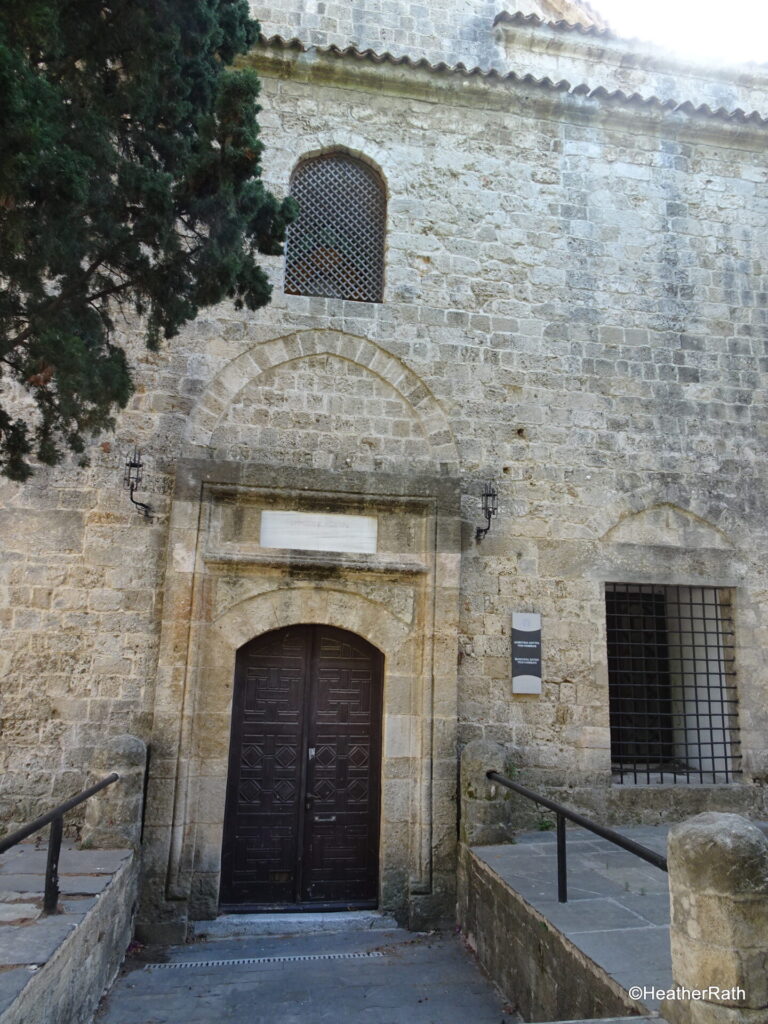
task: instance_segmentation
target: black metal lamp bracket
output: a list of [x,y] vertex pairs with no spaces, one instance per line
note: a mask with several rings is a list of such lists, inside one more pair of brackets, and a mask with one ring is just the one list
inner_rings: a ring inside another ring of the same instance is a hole
[[482,502],[482,511],[486,521],[486,527],[477,527],[475,537],[477,542],[481,541],[489,531],[492,520],[498,513],[498,492],[493,483],[489,481],[484,484],[481,498]]
[[143,464],[140,450],[135,447],[133,453],[126,458],[124,480],[124,486],[129,490],[129,499],[135,507],[138,514],[151,521],[153,517],[153,511],[150,505],[137,501],[133,495],[139,488],[143,478]]

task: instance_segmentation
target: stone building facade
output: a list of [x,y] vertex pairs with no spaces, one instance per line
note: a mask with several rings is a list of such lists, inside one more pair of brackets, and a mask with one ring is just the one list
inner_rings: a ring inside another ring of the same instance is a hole
[[[283,258],[264,258],[274,285],[273,303],[255,315],[224,306],[208,311],[159,353],[148,353],[127,329],[139,385],[112,438],[99,439],[87,470],[68,465],[0,488],[3,821],[17,824],[81,787],[107,734],[129,733],[148,741],[151,755],[144,835],[143,921],[155,937],[178,937],[189,920],[211,918],[219,909],[223,841],[230,812],[232,711],[269,659],[264,636],[321,644],[360,676],[365,651],[376,650],[381,719],[374,722],[377,850],[368,900],[415,924],[450,918],[455,874],[458,751],[479,737],[503,744],[527,780],[606,820],[660,820],[710,808],[765,812],[768,600],[766,503],[768,224],[768,77],[761,70],[684,66],[661,52],[613,37],[594,10],[561,0],[447,0],[442,4],[284,0],[254,7],[264,35],[248,60],[261,73],[265,182],[278,195],[288,194],[296,169],[319,157],[366,167],[384,191],[383,291],[372,301],[285,292]],[[512,692],[512,614],[542,616],[542,692]],[[142,449],[151,522],[136,514],[121,486],[126,452]],[[306,799],[309,767],[295,770],[296,744],[283,756],[275,733],[270,750],[285,761],[285,803]],[[500,507],[485,538],[479,495],[486,480],[494,481]],[[257,774],[262,748],[242,736],[238,757]],[[320,688],[322,653],[312,646],[304,678]],[[291,872],[278,865],[274,885],[293,885]],[[297,810],[306,829],[314,809]]]

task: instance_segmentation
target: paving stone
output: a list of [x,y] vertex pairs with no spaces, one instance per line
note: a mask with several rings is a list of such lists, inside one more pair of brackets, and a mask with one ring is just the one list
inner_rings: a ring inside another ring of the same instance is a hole
[[[63,877],[70,875],[76,876],[112,874],[131,856],[127,850],[80,850],[72,842],[62,844],[59,866],[59,874]],[[47,862],[47,843],[42,844],[39,848],[29,842],[16,845],[0,856],[0,882],[7,876],[30,875],[44,876]]]
[[[667,989],[673,985],[669,944],[669,928],[660,926],[643,929],[620,930],[616,929],[601,932],[583,933],[573,937],[580,949],[594,960],[626,989],[636,985],[646,988]],[[657,1010],[660,1005],[659,1001],[644,997],[643,1002],[651,1009]]]
[[[281,937],[267,936],[212,940],[164,950],[152,948],[130,961],[97,1014],[97,1024],[186,1024],[190,1022],[235,1020],[252,1024],[320,1024],[343,1021],[366,1022],[370,1024],[467,1024],[496,1024],[520,1019],[505,1010],[502,997],[485,977],[458,937],[444,934],[418,934],[396,929],[373,932],[319,933]],[[151,956],[162,956],[172,963],[263,956],[294,956],[327,953],[380,951],[383,956],[369,959],[294,961],[238,967],[144,969],[141,964]]]
[[62,894],[59,901],[59,908],[69,916],[76,915],[82,917],[97,903],[97,897],[94,896],[90,897],[79,896],[74,898],[67,898]]
[[40,916],[42,910],[36,904],[11,901],[6,900],[0,903],[0,925],[7,925],[13,922],[23,920],[34,920]]
[[621,904],[628,909],[640,915],[651,924],[658,925],[668,924],[670,919],[670,899],[668,893],[658,894],[654,893],[640,894],[627,893],[621,897]]
[[614,928],[646,928],[650,922],[612,899],[592,898],[563,904],[555,903],[547,910],[547,919],[570,937],[576,934],[593,931],[603,931]]
[[197,936],[212,938],[223,938],[242,935],[278,935],[317,932],[330,932],[379,929],[389,929],[396,927],[394,919],[376,911],[352,911],[337,913],[287,914],[224,914],[211,921],[201,921],[193,923],[193,933]]
[[0,1016],[10,1006],[28,982],[34,971],[26,967],[15,967],[8,970],[0,970]]
[[9,927],[0,928],[0,964],[7,965],[43,964],[47,961],[62,941],[72,930],[82,915],[61,915],[55,919],[51,918],[43,918],[28,927]]

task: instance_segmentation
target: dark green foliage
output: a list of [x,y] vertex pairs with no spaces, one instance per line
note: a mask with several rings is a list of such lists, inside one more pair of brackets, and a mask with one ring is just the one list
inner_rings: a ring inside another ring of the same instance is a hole
[[126,403],[133,388],[125,354],[115,342],[116,319],[139,313],[151,348],[173,335],[202,308],[229,297],[238,307],[259,308],[269,300],[270,288],[256,254],[280,254],[285,228],[295,214],[292,201],[278,202],[259,182],[261,145],[256,124],[258,81],[253,72],[226,67],[255,41],[258,25],[249,19],[246,0],[10,0],[0,7],[0,387],[15,381],[33,397],[28,413],[10,414],[7,400],[0,408],[0,473],[23,481],[30,474],[29,456],[54,465],[66,450],[83,453],[86,436],[111,425],[111,414]]

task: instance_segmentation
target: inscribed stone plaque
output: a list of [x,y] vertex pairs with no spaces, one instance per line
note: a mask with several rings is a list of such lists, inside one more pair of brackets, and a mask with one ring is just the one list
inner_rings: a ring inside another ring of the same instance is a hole
[[541,616],[537,613],[520,613],[515,612],[512,616],[512,694],[540,694],[542,690],[541,625]]
[[352,553],[375,553],[377,549],[377,517],[340,514],[310,513],[289,511],[265,510],[261,513],[260,543],[262,547]]

